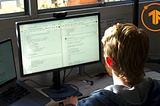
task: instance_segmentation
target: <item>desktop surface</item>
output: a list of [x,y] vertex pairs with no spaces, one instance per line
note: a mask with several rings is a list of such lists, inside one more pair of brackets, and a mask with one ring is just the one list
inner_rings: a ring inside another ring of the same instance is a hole
[[[76,85],[79,89],[79,91],[83,93],[83,96],[79,96],[78,98],[81,98],[89,96],[93,91],[100,89],[102,89],[109,85],[112,85],[113,83],[112,77],[106,74],[107,75],[102,76],[104,77],[98,78],[97,77],[90,79],[92,78],[89,78],[86,76],[75,78],[72,80],[68,82],[67,83]],[[158,79],[156,80],[160,79],[160,73],[154,72],[156,71],[152,71],[150,68],[149,70],[146,68],[145,70],[148,70],[144,73],[146,74],[146,77],[150,77],[154,79]],[[63,101],[58,101],[50,100],[52,101],[45,105],[46,106],[59,106],[59,103]],[[81,80],[85,80],[83,79],[89,80],[94,82],[95,83],[91,86],[90,87],[90,83],[85,83]],[[41,90],[43,88],[34,88],[45,95]]]

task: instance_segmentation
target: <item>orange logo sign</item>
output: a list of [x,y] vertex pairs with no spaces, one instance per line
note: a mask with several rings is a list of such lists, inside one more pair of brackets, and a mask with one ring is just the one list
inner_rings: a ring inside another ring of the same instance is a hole
[[[148,17],[151,17],[152,19],[152,24],[156,26],[157,25],[160,24],[159,19],[160,21],[160,17],[159,14],[160,16],[160,11],[159,11],[155,9],[153,10],[152,11],[148,13]],[[146,24],[144,20],[144,15],[146,10],[151,6],[155,5],[159,5],[160,7],[160,4],[158,3],[152,3],[150,4],[146,6],[145,5],[141,15],[141,19],[142,23],[148,30],[153,31],[160,31],[160,29],[159,29],[155,28],[157,29],[153,28],[149,28]],[[159,26],[160,26],[160,25],[159,25]]]
[[147,15],[152,16],[152,24],[157,25],[159,23],[160,17],[159,18],[160,12],[158,10],[154,10],[152,11]]

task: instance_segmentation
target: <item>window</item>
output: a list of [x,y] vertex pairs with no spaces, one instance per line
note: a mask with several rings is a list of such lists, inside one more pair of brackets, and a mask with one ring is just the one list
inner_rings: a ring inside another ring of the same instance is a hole
[[14,13],[17,12],[24,12],[24,0],[0,0],[0,14]]
[[107,2],[122,1],[128,1],[126,0],[37,0],[38,2],[38,10],[44,9],[55,8],[63,7],[74,6],[85,5],[98,3],[103,2]]
[[[37,13],[55,12],[60,11],[72,10],[90,8],[98,7],[103,6],[108,6],[116,4],[121,4],[128,3],[125,1],[132,2],[135,0],[0,0],[0,17],[5,17],[10,16],[14,14],[23,15],[37,15]],[[141,1],[152,1],[150,0],[138,0]],[[37,16],[33,16],[34,18]],[[64,8],[61,8],[62,7]]]

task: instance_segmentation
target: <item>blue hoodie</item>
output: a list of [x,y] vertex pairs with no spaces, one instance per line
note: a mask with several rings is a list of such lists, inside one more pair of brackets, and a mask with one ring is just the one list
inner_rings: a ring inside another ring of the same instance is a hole
[[[107,86],[106,88],[95,91],[87,98],[82,99],[78,101],[77,106],[160,106],[160,85],[159,80],[154,80],[150,78],[144,78],[144,80],[140,83],[131,87],[132,88],[122,85],[115,85]],[[72,104],[67,104],[69,105],[64,105],[67,106],[76,106]]]

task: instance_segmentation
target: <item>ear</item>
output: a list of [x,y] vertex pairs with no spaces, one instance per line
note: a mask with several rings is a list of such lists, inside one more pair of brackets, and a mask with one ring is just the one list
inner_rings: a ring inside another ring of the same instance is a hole
[[108,57],[106,57],[106,62],[109,66],[113,66],[111,65],[113,64],[111,59]]

